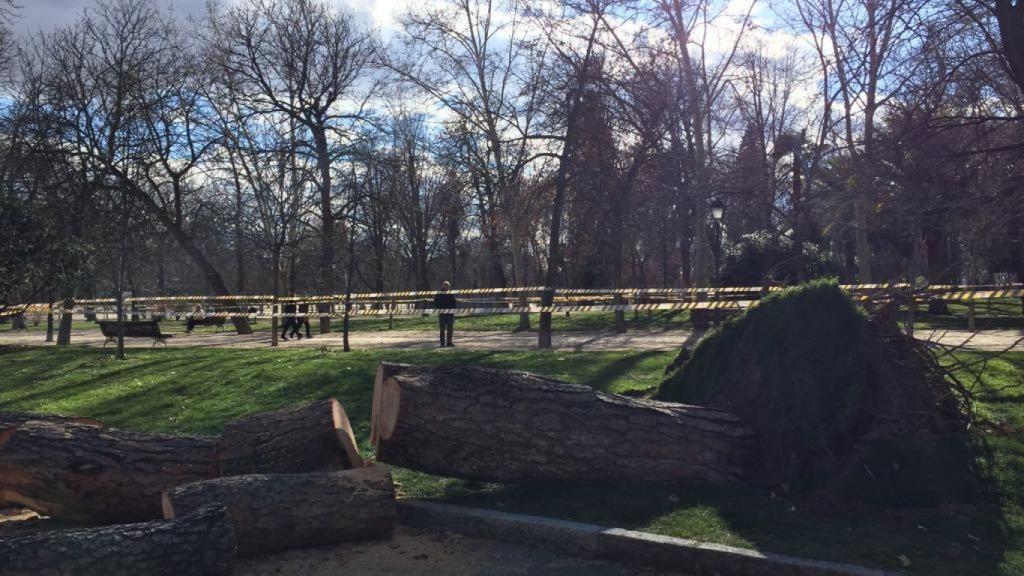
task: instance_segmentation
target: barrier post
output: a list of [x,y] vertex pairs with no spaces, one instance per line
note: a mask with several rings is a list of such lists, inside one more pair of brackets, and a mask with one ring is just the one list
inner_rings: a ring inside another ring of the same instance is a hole
[[976,332],[976,314],[975,303],[973,300],[968,303],[968,330],[971,332]]
[[278,313],[277,296],[273,295],[270,299],[271,305],[271,347],[278,347],[278,331],[279,323]]
[[906,336],[913,338],[914,336],[914,327],[916,307],[917,303],[913,295],[911,295],[908,301],[908,308],[905,327]]
[[[540,324],[538,334],[538,348],[543,349],[550,349],[552,346],[552,316],[551,312],[541,312],[540,317]],[[541,303],[541,307],[549,307],[553,305],[554,295],[554,289],[546,287],[542,292]]]
[[[614,329],[616,333],[624,333],[627,331],[626,327],[624,311],[622,310],[614,310]],[[623,297],[621,292],[615,292],[613,299],[613,303],[616,305],[621,305],[625,303],[625,299]]]
[[[519,313],[519,320],[518,331],[528,331],[530,328],[530,313]],[[526,308],[527,304],[527,297],[525,292],[520,292],[517,301],[517,306]]]
[[53,310],[53,302],[51,301],[49,305],[47,316],[46,338],[45,342],[49,343],[54,341],[53,332],[54,325]]

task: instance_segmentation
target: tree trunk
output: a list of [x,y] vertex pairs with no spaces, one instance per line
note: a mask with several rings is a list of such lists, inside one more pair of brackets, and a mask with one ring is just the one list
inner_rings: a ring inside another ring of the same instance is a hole
[[165,518],[172,519],[181,514],[190,514],[208,504],[221,503],[227,506],[235,530],[239,556],[249,556],[289,549],[331,544],[340,542],[392,537],[395,518],[395,493],[390,474],[383,465],[340,472],[297,474],[245,475],[198,482],[174,488],[164,493],[163,504]]
[[4,500],[54,517],[103,522],[127,522],[160,518],[160,497],[162,489],[214,477],[215,440],[209,438],[160,436],[106,429],[86,424],[49,421],[28,421],[18,427],[0,447],[0,487]]
[[172,522],[160,521],[92,528],[41,532],[25,536],[0,539],[0,571],[6,576],[100,576],[133,574],[151,576],[228,576],[234,570],[235,540],[227,512],[222,505],[212,505],[198,510],[194,513]]
[[93,426],[102,428],[103,424],[94,419],[86,417],[66,416],[58,414],[46,413],[35,413],[4,411],[0,411],[0,447],[14,433],[17,428],[30,421],[35,420],[58,423],[73,423]]
[[338,401],[332,398],[310,404],[252,415],[226,426],[217,445],[220,476],[267,473],[297,473],[345,469],[362,467],[364,463],[359,453],[347,415]]
[[75,301],[70,298],[64,301],[60,313],[60,323],[57,327],[57,346],[66,346],[71,344],[72,311],[75,306]]
[[729,485],[742,483],[746,475],[746,464],[753,443],[750,431],[734,415],[713,409],[632,398],[598,392],[586,386],[569,384],[521,372],[454,366],[429,367],[382,363],[378,370],[373,397],[371,436],[377,460],[427,473],[482,481],[518,483],[543,482],[602,483],[622,485],[649,484],[690,484]]
[[[332,203],[332,186],[330,158],[325,128],[322,124],[314,124],[310,126],[314,142],[317,169],[319,174],[318,188],[320,193],[321,231],[320,277],[319,288],[322,294],[330,295],[334,293],[335,225]],[[322,314],[319,318],[320,333],[331,333],[331,317]],[[318,312],[324,313],[329,312],[329,305],[317,304]]]

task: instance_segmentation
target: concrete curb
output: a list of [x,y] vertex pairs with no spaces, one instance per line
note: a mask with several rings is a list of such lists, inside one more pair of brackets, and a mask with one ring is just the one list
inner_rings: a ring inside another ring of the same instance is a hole
[[467,536],[503,541],[531,547],[544,548],[590,558],[597,558],[632,565],[645,565],[693,574],[725,576],[892,576],[897,573],[871,569],[849,564],[811,560],[753,550],[575,522],[416,500],[398,500],[399,523],[420,528],[440,528]]

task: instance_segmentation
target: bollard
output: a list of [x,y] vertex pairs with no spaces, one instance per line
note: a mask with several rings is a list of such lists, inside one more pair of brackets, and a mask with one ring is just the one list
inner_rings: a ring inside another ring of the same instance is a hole
[[908,304],[908,308],[906,320],[905,331],[907,336],[913,338],[914,336],[914,327],[916,307],[916,302],[912,297]]
[[[614,330],[618,333],[624,333],[627,331],[625,321],[625,315],[623,310],[614,310]],[[625,300],[621,293],[615,293],[613,302],[617,305],[625,304]]]
[[968,330],[971,332],[976,332],[975,302],[972,301],[968,303]]

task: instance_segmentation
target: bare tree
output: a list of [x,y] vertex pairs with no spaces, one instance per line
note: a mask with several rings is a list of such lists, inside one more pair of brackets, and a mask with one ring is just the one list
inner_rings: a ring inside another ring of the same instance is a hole
[[[351,136],[352,123],[363,118],[362,108],[366,98],[372,91],[359,84],[365,77],[376,51],[373,34],[358,25],[351,14],[335,9],[322,0],[257,0],[223,9],[211,7],[210,18],[216,65],[237,84],[237,97],[247,99],[246,105],[260,114],[282,114],[304,129],[309,138],[297,138],[300,151],[315,159],[320,221],[320,292],[330,294],[335,292],[335,252],[339,239],[336,203],[340,195],[334,186],[334,163],[346,153],[345,144]],[[321,332],[330,332],[330,317],[321,316]]]

